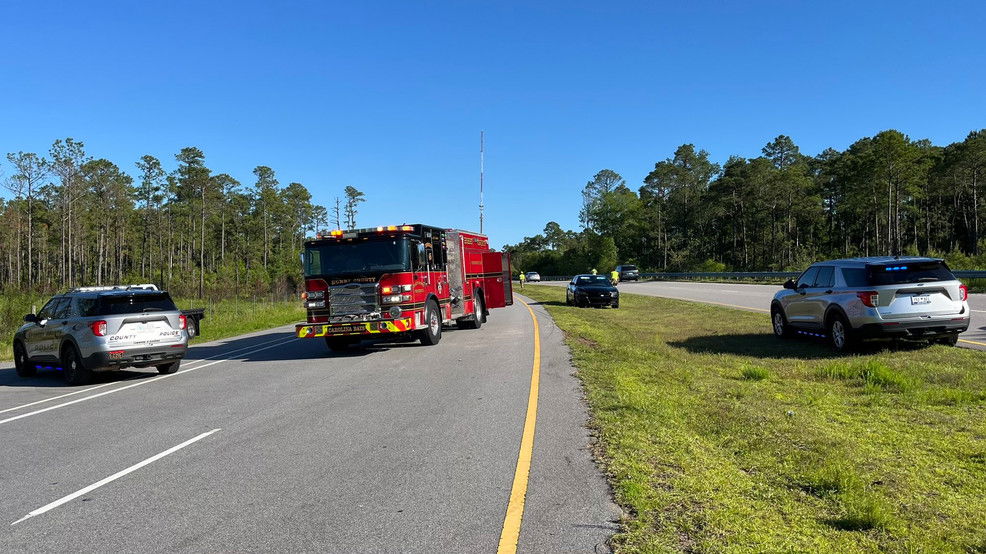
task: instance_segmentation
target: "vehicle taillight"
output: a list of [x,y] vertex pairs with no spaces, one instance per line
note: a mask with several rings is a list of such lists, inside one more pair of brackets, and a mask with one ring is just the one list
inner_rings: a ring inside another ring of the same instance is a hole
[[91,322],[89,326],[92,332],[95,336],[105,336],[107,329],[107,322],[103,320]]
[[179,325],[180,329],[186,329],[187,327],[187,318],[185,315],[181,314],[180,316],[179,314]]
[[879,300],[879,296],[878,292],[874,291],[864,291],[862,292],[856,292],[857,296],[862,302],[865,306],[870,307],[877,307]]
[[961,283],[959,288],[960,294],[960,301],[964,301],[968,300],[968,289],[967,285]]

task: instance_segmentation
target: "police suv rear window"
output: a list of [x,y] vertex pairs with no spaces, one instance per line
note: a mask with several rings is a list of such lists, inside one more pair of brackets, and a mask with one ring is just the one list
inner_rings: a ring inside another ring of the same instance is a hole
[[915,262],[906,262],[902,261],[898,263],[875,265],[868,265],[866,269],[869,286],[875,286],[955,280],[954,276],[943,262],[939,261]]
[[176,311],[177,307],[167,293],[157,293],[151,294],[143,293],[141,294],[119,295],[104,295],[99,297],[95,303],[80,305],[85,310],[83,316],[104,316],[161,311]]
[[866,270],[862,268],[842,268],[841,271],[847,287],[860,287],[867,286],[867,279]]

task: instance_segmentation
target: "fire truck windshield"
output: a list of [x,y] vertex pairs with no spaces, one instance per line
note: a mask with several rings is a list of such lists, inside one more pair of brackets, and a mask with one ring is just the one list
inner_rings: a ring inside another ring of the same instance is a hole
[[384,240],[371,240],[356,242],[342,242],[308,247],[305,251],[304,260],[305,276],[335,275],[371,273],[386,271],[410,271],[410,259],[407,238],[390,239]]

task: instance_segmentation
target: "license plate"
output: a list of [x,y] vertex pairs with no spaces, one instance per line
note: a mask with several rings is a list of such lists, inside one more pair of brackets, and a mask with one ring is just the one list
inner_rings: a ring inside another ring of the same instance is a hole
[[926,304],[930,304],[931,302],[930,296],[926,295],[921,295],[919,296],[912,296],[911,301],[912,305]]

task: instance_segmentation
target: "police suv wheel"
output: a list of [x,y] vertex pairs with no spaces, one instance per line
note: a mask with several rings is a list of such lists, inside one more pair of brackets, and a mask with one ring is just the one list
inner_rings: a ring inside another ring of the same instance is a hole
[[27,357],[25,348],[20,341],[14,343],[13,352],[16,371],[17,375],[21,377],[31,377],[36,375],[37,371],[34,365],[32,365]]
[[830,343],[833,349],[838,352],[849,352],[855,345],[854,338],[851,327],[847,320],[842,316],[837,314],[832,317],[829,322],[827,328]]
[[62,358],[62,365],[64,377],[67,383],[73,385],[82,385],[87,384],[91,381],[92,373],[84,364],[76,348],[72,345],[68,345],[63,349]]
[[180,366],[180,360],[178,360],[168,364],[157,365],[156,367],[159,373],[164,374],[172,374],[177,372]]
[[771,311],[771,317],[772,327],[775,337],[780,338],[785,338],[790,336],[791,334],[790,328],[781,309],[777,307],[773,307]]

